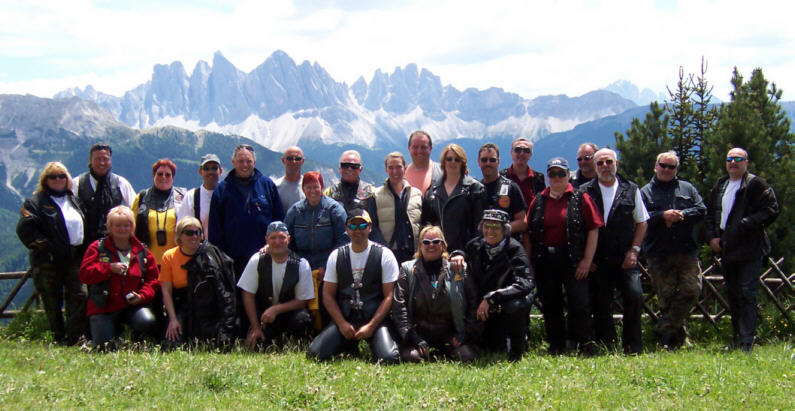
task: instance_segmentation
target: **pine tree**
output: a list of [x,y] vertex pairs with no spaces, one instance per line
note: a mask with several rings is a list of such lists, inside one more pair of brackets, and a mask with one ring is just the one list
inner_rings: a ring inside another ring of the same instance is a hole
[[695,143],[695,124],[693,94],[693,74],[685,76],[684,69],[681,65],[679,71],[679,78],[675,90],[667,88],[669,95],[669,101],[665,103],[665,110],[668,114],[670,119],[668,131],[671,145],[663,150],[674,150],[679,157],[679,167],[678,174],[686,178],[691,178],[697,174],[695,161],[692,154],[692,149]]
[[661,152],[670,150],[671,140],[668,134],[669,116],[657,101],[650,103],[650,110],[642,122],[637,118],[633,119],[630,129],[626,131],[627,135],[626,140],[621,132],[616,132],[616,149],[620,152],[619,165],[619,172],[626,178],[641,186],[645,185],[651,178],[654,173],[653,166],[657,155]]
[[708,66],[706,61],[702,56],[701,70],[693,85],[693,92],[691,97],[693,101],[693,146],[691,150],[691,155],[695,162],[696,170],[695,174],[691,173],[693,182],[697,187],[700,193],[707,193],[711,187],[705,178],[707,169],[710,162],[704,146],[704,141],[711,141],[717,127],[718,109],[711,105],[713,86],[708,83],[706,79],[706,74]]

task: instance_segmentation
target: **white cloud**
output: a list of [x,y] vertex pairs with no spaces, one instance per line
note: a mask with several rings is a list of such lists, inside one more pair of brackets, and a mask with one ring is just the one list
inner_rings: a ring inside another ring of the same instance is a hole
[[189,73],[200,58],[209,61],[217,49],[239,68],[248,72],[279,48],[301,63],[302,59],[320,63],[335,79],[351,83],[361,75],[369,81],[375,68],[387,71],[414,62],[440,76],[443,82],[460,88],[497,86],[529,98],[544,94],[579,95],[623,78],[660,92],[674,83],[680,64],[689,72],[698,72],[702,54],[710,61],[708,76],[719,98],[727,98],[732,67],[737,66],[747,75],[753,67],[763,67],[767,76],[787,92],[795,86],[795,56],[788,52],[795,46],[795,30],[780,2],[762,0],[749,7],[746,1],[691,0],[687,2],[659,4],[651,0],[532,2],[513,0],[489,4],[479,1],[404,2],[400,4],[346,3],[347,7],[318,7],[325,2],[281,2],[242,1],[211,8],[190,2],[113,9],[87,0],[67,1],[5,1],[0,19],[0,83],[0,93],[25,92],[48,96],[62,89],[91,83],[100,91],[118,94],[148,80],[153,65],[182,61]]

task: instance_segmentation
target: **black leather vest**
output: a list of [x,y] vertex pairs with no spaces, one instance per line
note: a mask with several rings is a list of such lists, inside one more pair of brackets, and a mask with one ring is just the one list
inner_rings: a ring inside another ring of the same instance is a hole
[[79,197],[85,219],[86,245],[90,244],[95,240],[101,238],[107,234],[106,221],[107,212],[112,208],[121,204],[123,199],[120,187],[119,177],[109,171],[108,178],[108,182],[110,186],[111,198],[110,208],[106,209],[96,202],[95,191],[91,186],[90,173],[84,173],[79,177],[77,197]]
[[[612,264],[620,264],[624,259],[624,255],[631,247],[635,229],[635,222],[633,216],[633,211],[635,207],[635,198],[638,188],[635,184],[619,178],[619,185],[611,209],[607,214],[608,218],[607,224],[600,229],[598,243],[595,260]],[[600,213],[604,214],[604,206],[598,180],[593,180],[580,188],[592,197],[597,205]]]
[[[382,277],[382,268],[381,263],[383,247],[372,242],[362,278],[359,283],[354,283],[352,270],[350,253],[351,249],[349,245],[343,246],[338,249],[336,267],[338,284],[337,301],[344,317],[350,320],[354,315],[356,320],[369,321],[374,315],[383,300]],[[358,289],[358,302],[355,296]]]
[[[587,236],[587,230],[582,215],[583,192],[575,191],[576,192],[563,194],[568,196],[566,222],[566,233],[568,253],[571,262],[575,267],[583,257],[584,253]],[[544,225],[546,197],[541,195],[536,198],[530,213],[530,226],[532,255],[530,257],[534,265],[536,264],[543,255],[545,250],[544,239]]]
[[[255,297],[258,319],[264,311],[274,305],[272,274],[272,258],[270,254],[265,254],[260,252],[257,269],[258,275],[258,287]],[[300,258],[290,250],[286,262],[286,267],[281,289],[278,298],[275,303],[283,303],[295,299],[295,287],[298,283],[299,277],[299,272]]]

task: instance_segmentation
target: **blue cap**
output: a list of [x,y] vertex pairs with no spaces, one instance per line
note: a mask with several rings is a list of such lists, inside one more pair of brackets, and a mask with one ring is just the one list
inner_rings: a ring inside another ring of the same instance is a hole
[[267,236],[274,232],[283,232],[289,234],[288,228],[284,222],[280,221],[274,221],[269,224],[267,228],[266,235]]
[[569,170],[569,166],[567,161],[565,158],[559,157],[555,157],[548,161],[547,166],[547,171],[550,169],[555,167],[563,169],[567,171]]

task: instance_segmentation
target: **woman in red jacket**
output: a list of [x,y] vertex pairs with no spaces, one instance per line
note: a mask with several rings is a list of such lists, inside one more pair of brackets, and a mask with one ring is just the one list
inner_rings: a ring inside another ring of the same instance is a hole
[[111,349],[115,347],[112,340],[120,335],[122,322],[129,324],[135,331],[152,336],[157,334],[157,321],[149,305],[160,288],[157,265],[152,255],[133,234],[135,229],[135,219],[132,210],[125,206],[117,206],[108,211],[107,220],[108,236],[92,243],[86,252],[81,265],[79,275],[81,281],[89,286],[89,300],[87,304],[87,314],[93,341],[96,347]]

